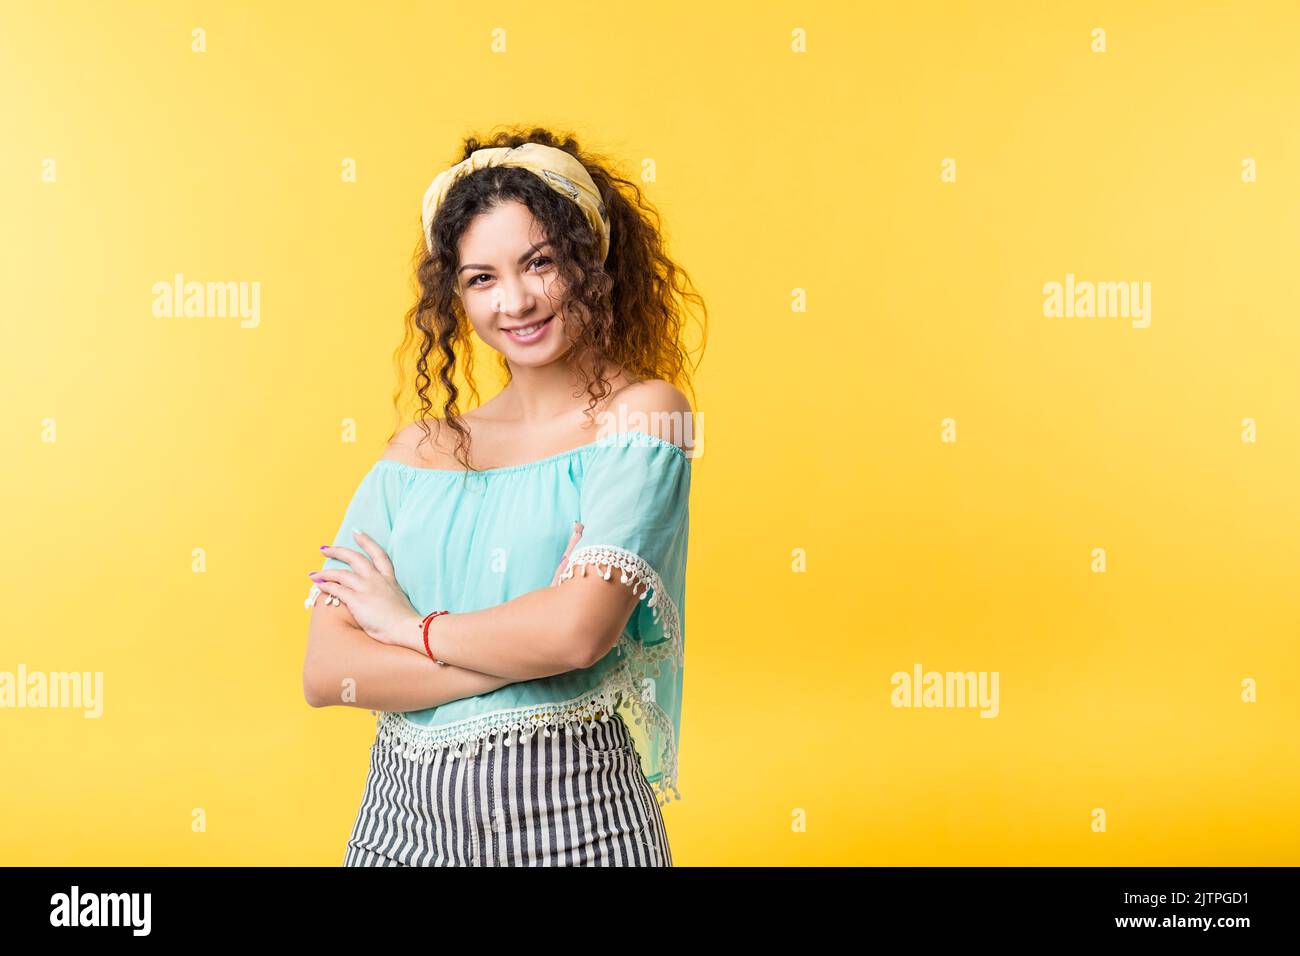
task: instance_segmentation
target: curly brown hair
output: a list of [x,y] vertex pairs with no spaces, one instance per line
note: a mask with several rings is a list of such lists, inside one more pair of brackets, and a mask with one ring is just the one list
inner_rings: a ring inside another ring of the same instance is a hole
[[[681,337],[688,302],[700,306],[700,355],[707,338],[707,308],[684,269],[668,257],[657,211],[645,199],[636,184],[615,174],[607,158],[580,148],[573,134],[558,135],[543,127],[499,129],[482,141],[472,136],[464,139],[460,159],[468,158],[476,149],[534,142],[561,149],[575,157],[587,169],[607,209],[611,232],[608,258],[600,264],[600,241],[576,203],[556,192],[532,172],[518,167],[493,166],[466,174],[446,193],[430,228],[433,250],[429,253],[423,233],[413,260],[419,299],[406,314],[404,338],[394,354],[399,380],[394,400],[400,428],[403,371],[411,363],[404,357],[415,346],[416,395],[419,400],[418,420],[426,441],[431,435],[426,417],[434,405],[427,392],[436,378],[445,396],[441,418],[459,435],[455,455],[467,471],[475,471],[468,458],[470,435],[459,412],[456,372],[462,375],[476,404],[480,398],[472,376],[471,326],[457,294],[458,243],[473,218],[503,202],[518,201],[527,206],[554,244],[550,252],[567,289],[561,311],[566,328],[574,328],[575,349],[592,357],[592,375],[578,367],[590,400],[584,412],[590,419],[592,410],[612,392],[604,373],[612,362],[636,380],[662,379],[695,394]],[[502,372],[510,379],[509,365],[501,355]]]

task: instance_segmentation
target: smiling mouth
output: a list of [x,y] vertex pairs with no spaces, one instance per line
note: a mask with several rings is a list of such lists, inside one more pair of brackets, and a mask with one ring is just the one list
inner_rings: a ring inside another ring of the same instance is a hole
[[528,326],[501,330],[507,334],[519,337],[526,337],[537,332],[543,327],[553,320],[553,315],[544,320],[532,324]]

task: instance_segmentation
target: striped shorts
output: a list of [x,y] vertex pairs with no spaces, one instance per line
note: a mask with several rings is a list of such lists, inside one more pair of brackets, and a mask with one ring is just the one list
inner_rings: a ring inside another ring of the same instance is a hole
[[343,866],[673,866],[661,809],[643,772],[640,758],[626,724],[616,712],[604,721],[578,719],[505,746],[464,747],[462,756],[450,757],[451,746],[436,749],[430,762],[411,761],[396,753],[379,737],[373,745],[361,806],[346,847]]

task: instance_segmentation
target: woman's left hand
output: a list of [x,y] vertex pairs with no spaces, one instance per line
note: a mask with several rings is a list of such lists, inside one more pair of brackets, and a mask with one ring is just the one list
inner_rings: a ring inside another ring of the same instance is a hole
[[372,638],[383,643],[415,649],[421,618],[396,580],[392,563],[382,548],[364,532],[354,531],[353,535],[365,551],[364,555],[354,550],[340,547],[326,547],[321,550],[328,557],[345,563],[353,570],[331,569],[313,572],[310,576],[323,593],[337,597],[348,608],[357,624]]

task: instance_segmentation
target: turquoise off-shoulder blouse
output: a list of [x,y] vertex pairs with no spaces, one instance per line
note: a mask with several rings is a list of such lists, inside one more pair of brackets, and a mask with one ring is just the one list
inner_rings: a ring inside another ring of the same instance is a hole
[[[550,584],[578,520],[584,527],[561,580],[589,570],[632,588],[640,598],[616,646],[593,667],[506,685],[494,691],[418,711],[378,713],[377,731],[408,759],[430,761],[436,748],[451,747],[454,757],[481,746],[511,745],[538,731],[547,734],[574,718],[604,719],[617,710],[625,719],[642,759],[643,769],[661,804],[679,796],[677,773],[681,734],[685,616],[685,586],[691,474],[689,454],[674,443],[644,432],[621,430],[568,451],[523,464],[472,472],[416,467],[384,458],[374,463],[357,487],[332,544],[360,551],[351,531],[363,530],[389,554],[399,584],[420,615],[442,609],[463,613],[497,605]],[[344,562],[327,557],[322,568],[348,568]],[[313,585],[305,605],[310,608],[320,593]]]

